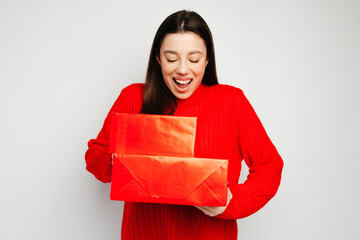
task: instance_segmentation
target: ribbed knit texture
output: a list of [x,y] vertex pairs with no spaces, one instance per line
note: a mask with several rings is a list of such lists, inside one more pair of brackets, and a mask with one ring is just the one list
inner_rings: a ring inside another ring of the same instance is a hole
[[[220,239],[233,240],[237,239],[237,228],[236,219],[246,217],[262,208],[275,194],[280,183],[283,161],[267,135],[261,123],[253,109],[240,89],[225,85],[206,86],[201,84],[191,97],[185,100],[177,100],[178,105],[174,116],[197,116],[197,124],[195,144],[195,157],[208,158],[229,159],[228,181],[233,197],[223,214],[213,217],[206,216],[203,212],[192,206],[144,203],[126,202],[124,206],[122,229],[122,240],[148,240],[152,239],[187,240],[191,239],[202,240]],[[142,107],[144,84],[132,84],[123,90],[111,109],[97,138],[90,140],[88,144],[89,148],[85,156],[87,168],[99,180],[105,182],[111,182],[111,154],[108,154],[111,111],[120,112],[139,113]],[[244,184],[238,184],[241,168],[241,162],[243,158],[249,167],[249,174],[247,180]]]

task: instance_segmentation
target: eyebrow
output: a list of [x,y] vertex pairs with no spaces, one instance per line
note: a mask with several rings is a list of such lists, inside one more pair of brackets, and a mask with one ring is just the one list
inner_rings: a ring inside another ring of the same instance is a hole
[[[198,50],[195,50],[190,52],[189,51],[189,55],[198,54],[203,54],[202,51]],[[177,54],[177,52],[173,50],[165,50],[164,53]]]

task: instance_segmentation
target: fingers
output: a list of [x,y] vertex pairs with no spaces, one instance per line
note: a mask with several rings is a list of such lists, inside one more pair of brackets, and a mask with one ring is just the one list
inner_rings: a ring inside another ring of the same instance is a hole
[[224,212],[226,208],[227,207],[217,207],[201,206],[194,206],[196,207],[202,211],[207,215],[213,217],[218,215]]
[[209,216],[213,216],[213,212],[212,212],[205,207],[201,206],[194,206],[199,209],[205,214]]
[[219,207],[203,206],[194,206],[204,212],[204,214],[205,214],[212,217],[222,214],[225,210],[226,208],[233,196],[229,188],[228,187],[227,198],[227,205],[223,207]]

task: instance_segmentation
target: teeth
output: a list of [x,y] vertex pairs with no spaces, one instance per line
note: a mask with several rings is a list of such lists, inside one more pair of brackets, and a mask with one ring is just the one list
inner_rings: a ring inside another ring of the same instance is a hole
[[187,84],[191,82],[191,78],[190,80],[181,80],[175,79],[176,83],[181,84]]

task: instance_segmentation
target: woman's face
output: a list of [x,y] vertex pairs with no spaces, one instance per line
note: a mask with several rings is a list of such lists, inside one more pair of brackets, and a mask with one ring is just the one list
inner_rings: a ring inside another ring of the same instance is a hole
[[205,70],[206,66],[208,62],[206,54],[207,51],[204,40],[198,35],[192,32],[176,33],[167,34],[164,38],[160,50],[160,55],[157,59],[161,67],[163,78],[167,87],[174,95],[177,99],[186,99],[190,97],[201,83]]

